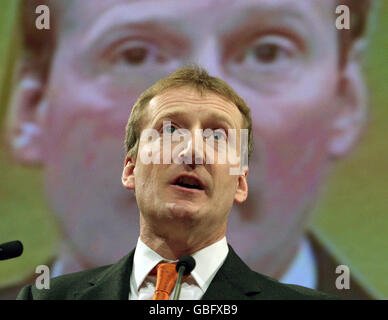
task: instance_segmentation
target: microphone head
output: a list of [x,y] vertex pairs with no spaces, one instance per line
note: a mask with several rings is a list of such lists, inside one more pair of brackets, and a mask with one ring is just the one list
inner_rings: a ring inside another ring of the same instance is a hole
[[194,258],[192,256],[189,255],[181,257],[177,263],[176,268],[177,272],[179,272],[179,268],[182,266],[186,267],[185,268],[184,275],[186,275],[192,272],[192,271],[195,267],[196,263]]
[[17,257],[21,255],[23,251],[23,246],[21,242],[17,240],[18,241],[13,241],[1,244],[0,245],[0,260],[5,260]]

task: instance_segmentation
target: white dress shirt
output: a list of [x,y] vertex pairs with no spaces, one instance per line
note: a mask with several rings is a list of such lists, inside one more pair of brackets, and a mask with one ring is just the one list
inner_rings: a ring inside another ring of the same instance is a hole
[[[314,289],[317,289],[318,277],[318,267],[315,259],[313,250],[307,238],[304,238],[301,243],[296,256],[284,275],[281,277],[280,282],[284,283],[301,285],[307,287]],[[51,278],[63,275],[63,261],[57,260],[52,267]],[[137,289],[137,285],[132,287],[131,283],[131,292],[135,292],[133,299],[138,299],[137,296],[138,292],[133,291],[133,287]],[[212,279],[203,287],[206,290]],[[137,284],[144,276],[139,276]],[[226,254],[227,256],[228,248],[226,244]],[[133,269],[131,279],[134,279]],[[191,275],[187,280],[192,279]],[[184,282],[182,287],[186,286]],[[145,246],[143,242],[141,246]],[[166,259],[160,258],[164,261]],[[182,290],[181,292],[181,298],[182,296]],[[195,274],[196,269],[193,273]]]
[[[196,252],[191,256],[196,260],[196,265],[190,276],[183,280],[179,300],[200,300],[208,288],[215,275],[226,259],[229,249],[225,237],[215,243]],[[139,237],[134,255],[133,266],[130,281],[130,289],[129,300],[151,300],[155,290],[156,276],[150,276],[149,273],[157,264],[163,261],[170,262],[177,262],[177,260],[172,261],[164,258],[150,248],[142,242]],[[169,296],[173,297],[175,289]]]

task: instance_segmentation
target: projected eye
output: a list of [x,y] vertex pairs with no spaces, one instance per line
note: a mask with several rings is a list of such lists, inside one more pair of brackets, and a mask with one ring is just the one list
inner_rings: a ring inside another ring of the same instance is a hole
[[145,62],[144,61],[148,58],[149,54],[149,50],[147,48],[141,47],[134,47],[127,50],[122,53],[122,57],[123,61],[129,64],[134,65],[140,64]]
[[163,50],[156,44],[150,42],[138,40],[133,40],[126,42],[115,49],[112,55],[112,61],[119,64],[123,66],[125,65],[133,67],[150,64],[162,64],[166,63],[169,59],[168,53]]
[[286,57],[286,55],[285,51],[280,48],[280,47],[274,44],[265,44],[263,45],[259,45],[253,48],[250,53],[257,62],[264,63],[272,63],[276,62],[276,61]]
[[[187,39],[177,32],[169,30],[165,31],[164,26],[149,22],[144,24],[127,26],[120,26],[108,30],[104,33],[102,33],[90,44],[85,52],[85,65],[90,65],[90,72],[93,76],[102,75],[101,79],[111,86],[111,90],[118,92],[125,92],[130,95],[133,91],[140,92],[151,86],[158,80],[167,76],[182,65],[189,49],[189,45]],[[103,87],[109,89],[108,86]]]
[[266,36],[257,40],[237,54],[234,60],[235,63],[258,70],[259,68],[268,70],[269,68],[273,69],[292,62],[297,52],[297,47],[293,42],[284,37],[278,36]]
[[226,68],[228,73],[243,83],[255,88],[272,91],[279,87],[281,83],[293,81],[296,78],[305,54],[297,38],[290,36],[272,34],[259,37],[252,41],[245,42],[232,46],[226,56],[227,60]]

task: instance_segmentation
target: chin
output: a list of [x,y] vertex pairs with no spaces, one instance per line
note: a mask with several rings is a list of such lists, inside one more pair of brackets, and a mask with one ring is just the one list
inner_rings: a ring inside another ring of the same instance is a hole
[[199,208],[191,203],[179,203],[173,202],[175,203],[167,203],[166,206],[169,212],[174,219],[194,220],[198,218],[200,215],[200,208]]

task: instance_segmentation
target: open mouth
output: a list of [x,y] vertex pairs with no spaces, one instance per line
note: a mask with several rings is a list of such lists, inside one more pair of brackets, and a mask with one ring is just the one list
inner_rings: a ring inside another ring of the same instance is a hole
[[200,181],[195,178],[191,177],[183,176],[181,177],[180,177],[172,184],[174,185],[189,189],[204,190],[204,188],[201,183]]

